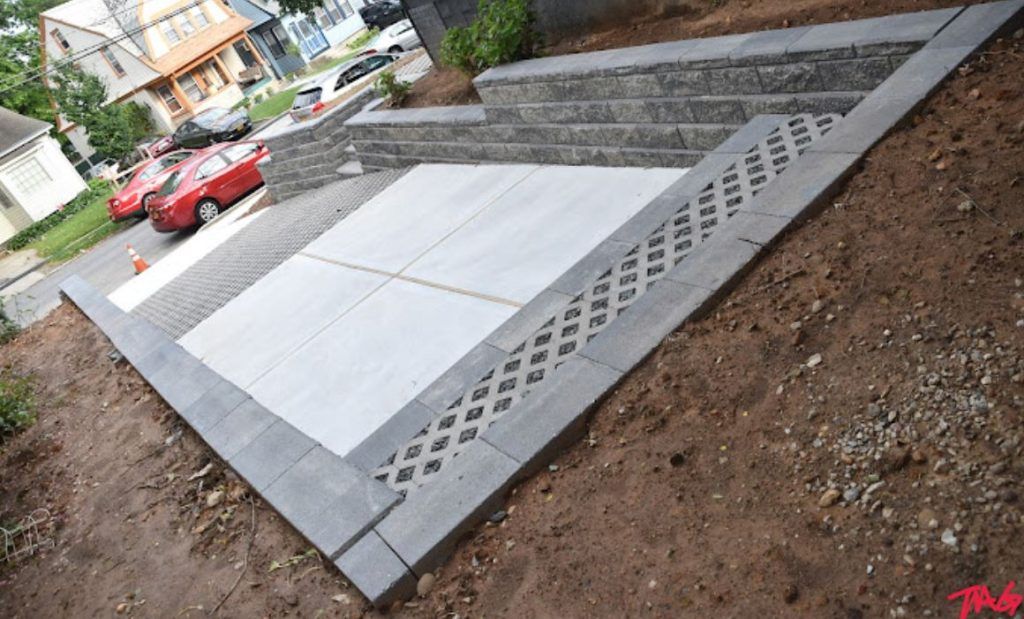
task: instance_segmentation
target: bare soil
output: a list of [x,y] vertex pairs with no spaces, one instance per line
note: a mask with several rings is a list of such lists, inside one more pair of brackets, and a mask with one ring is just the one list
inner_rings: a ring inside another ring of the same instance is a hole
[[[693,38],[700,38],[866,18],[892,14],[974,4],[985,0],[693,0],[667,13],[639,14],[630,22],[575,35],[569,34],[548,38],[541,55],[558,55],[602,50]],[[402,107],[419,107],[475,104],[481,102],[469,77],[457,71],[441,68],[436,68],[414,85],[411,96]]]
[[[395,611],[398,617],[656,616],[661,617],[809,617],[956,616],[947,595],[970,585],[986,584],[996,593],[1024,572],[1020,543],[1024,424],[1024,237],[1024,45],[999,43],[944,87],[912,123],[877,146],[832,207],[786,237],[723,302],[717,312],[674,333],[594,414],[587,440],[568,450],[544,473],[513,490],[501,524],[480,526],[464,540],[428,595]],[[308,545],[231,473],[128,366],[108,359],[111,345],[88,320],[67,304],[0,350],[0,364],[36,376],[40,421],[4,445],[0,454],[0,523],[7,524],[42,506],[55,514],[54,547],[15,565],[0,566],[0,607],[6,617],[150,616],[307,617],[375,614],[331,565],[308,553]]]

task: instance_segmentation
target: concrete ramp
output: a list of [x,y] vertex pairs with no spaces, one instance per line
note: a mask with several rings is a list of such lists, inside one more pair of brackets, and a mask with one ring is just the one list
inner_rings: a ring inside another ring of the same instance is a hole
[[460,358],[684,174],[686,170],[507,165],[426,165],[417,167],[194,328],[178,341],[184,348],[251,395],[264,406],[339,456],[347,455]]

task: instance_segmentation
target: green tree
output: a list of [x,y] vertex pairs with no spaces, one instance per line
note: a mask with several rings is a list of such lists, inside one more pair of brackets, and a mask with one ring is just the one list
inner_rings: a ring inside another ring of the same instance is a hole
[[87,131],[90,145],[103,156],[119,159],[130,153],[139,137],[133,125],[136,113],[125,105],[114,103],[107,104],[107,88],[98,76],[83,71],[71,65],[64,65],[50,76],[57,87],[51,91],[64,118],[73,123],[83,126]]
[[56,118],[48,95],[41,78],[25,81],[29,74],[38,70],[40,65],[38,36],[35,31],[25,30],[17,33],[0,35],[0,105],[21,114],[52,123]]
[[293,14],[301,14],[312,15],[315,9],[322,6],[322,0],[278,0],[279,7],[286,13]]

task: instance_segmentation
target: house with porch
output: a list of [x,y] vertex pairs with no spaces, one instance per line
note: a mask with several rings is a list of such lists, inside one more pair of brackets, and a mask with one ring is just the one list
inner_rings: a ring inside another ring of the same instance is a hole
[[[264,56],[247,34],[253,23],[220,0],[71,0],[41,13],[39,22],[43,64],[49,69],[61,61],[72,62],[85,71],[99,76],[107,86],[109,102],[135,101],[149,109],[158,132],[168,133],[195,114],[211,107],[231,107],[245,98],[244,89],[261,81],[271,74]],[[58,117],[59,130],[66,134],[79,153],[88,158],[94,153],[85,130]]]
[[50,124],[18,114],[0,106],[0,242],[4,242],[21,230],[53,213],[86,189],[86,184],[62,152],[56,140],[50,136]]
[[253,22],[248,31],[250,39],[268,62],[275,78],[279,79],[305,66],[306,62],[298,52],[297,44],[293,43],[280,19],[269,3],[258,0],[227,0],[228,4],[241,15]]
[[323,0],[320,6],[315,9],[312,17],[301,14],[281,14],[279,4],[273,0],[249,0],[265,6],[272,12],[277,15],[292,41],[297,47],[300,54],[307,62],[345,41],[363,29],[365,25],[357,10],[368,3],[364,0]]

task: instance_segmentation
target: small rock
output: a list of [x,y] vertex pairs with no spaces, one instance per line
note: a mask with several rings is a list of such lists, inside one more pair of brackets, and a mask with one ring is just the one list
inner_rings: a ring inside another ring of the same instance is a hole
[[218,490],[214,491],[207,495],[206,502],[207,507],[210,508],[216,507],[218,505],[224,500],[225,494],[223,491]]
[[799,591],[796,585],[790,583],[784,590],[783,595],[783,599],[785,603],[790,604],[796,602],[799,597]]
[[685,457],[681,452],[676,452],[670,457],[669,462],[672,467],[678,467],[682,466],[685,462]]
[[919,512],[917,519],[920,527],[925,528],[936,528],[938,525],[935,512],[929,508],[925,508]]
[[811,308],[811,312],[816,314],[823,310],[825,306],[824,302],[820,299],[816,299],[813,303]]
[[856,501],[860,496],[860,489],[857,487],[852,487],[843,492],[843,499],[848,503],[852,503]]
[[499,510],[490,516],[489,521],[496,524],[500,523],[507,518],[508,514],[505,510]]
[[417,594],[421,597],[426,597],[433,588],[436,582],[436,578],[433,574],[428,572],[422,575],[417,584]]
[[911,455],[913,462],[920,464],[927,462],[927,455],[922,451],[918,450],[914,450]]
[[346,605],[350,605],[350,597],[346,594],[343,593],[333,596],[332,599],[334,602]]
[[816,367],[822,363],[822,356],[820,353],[816,353],[807,360],[806,365],[810,368]]
[[838,501],[842,494],[838,489],[830,488],[822,494],[818,502],[819,507],[826,508],[832,506]]
[[121,603],[116,606],[115,611],[118,614],[123,614],[128,611],[129,605],[126,603]]
[[941,538],[942,543],[948,546],[954,547],[957,545],[958,541],[952,529],[947,528],[942,532],[940,540]]

